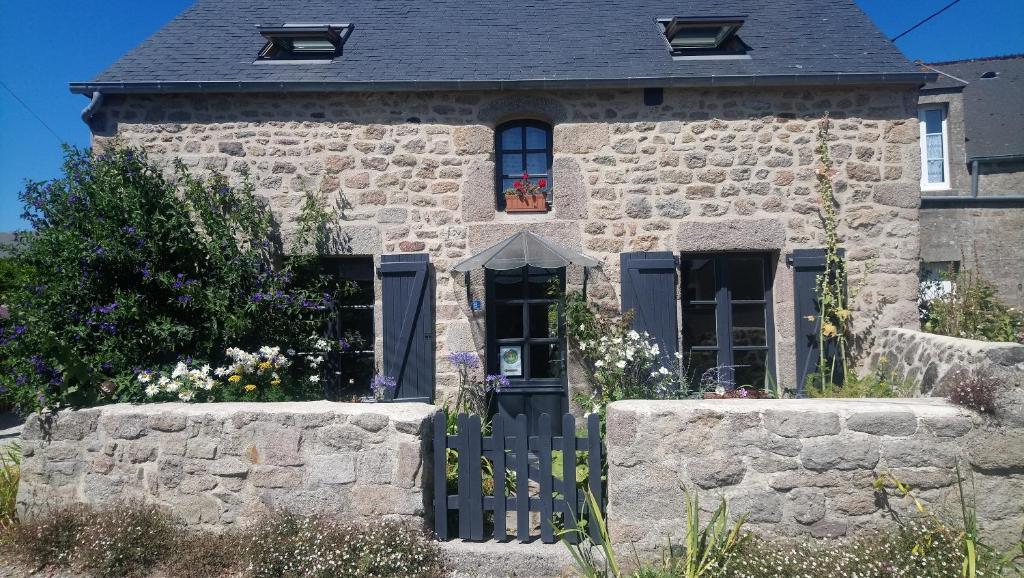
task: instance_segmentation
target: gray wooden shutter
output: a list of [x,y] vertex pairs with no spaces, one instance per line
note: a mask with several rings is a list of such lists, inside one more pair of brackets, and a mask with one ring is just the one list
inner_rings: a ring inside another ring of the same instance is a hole
[[659,345],[664,357],[665,363],[671,367],[676,364],[675,355],[678,350],[679,333],[677,325],[676,278],[677,265],[675,257],[671,252],[633,252],[620,254],[621,278],[621,300],[623,313],[634,310],[633,328],[640,332],[647,331]]
[[793,267],[796,352],[797,391],[799,396],[804,393],[807,376],[816,372],[819,358],[819,323],[820,301],[817,284],[819,276],[823,274],[825,266],[825,249],[796,249],[787,258],[787,262]]
[[428,255],[423,254],[382,255],[380,269],[382,277],[383,358],[384,374],[395,378],[398,385],[394,396],[396,400],[432,402],[434,395],[435,361],[435,327],[434,294]]

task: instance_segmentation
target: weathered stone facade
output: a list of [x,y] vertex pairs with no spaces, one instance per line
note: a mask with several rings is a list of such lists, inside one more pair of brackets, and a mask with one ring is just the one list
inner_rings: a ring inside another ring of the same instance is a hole
[[[115,136],[145,147],[155,159],[181,158],[191,168],[251,173],[258,193],[268,200],[286,233],[292,231],[304,190],[323,190],[342,211],[335,232],[337,253],[366,254],[428,252],[436,269],[437,353],[484,348],[483,315],[468,308],[463,277],[449,272],[453,264],[524,228],[596,256],[603,264],[588,281],[589,297],[608,304],[618,303],[620,252],[649,250],[690,251],[755,250],[775,254],[775,339],[780,380],[790,386],[795,379],[791,273],[783,257],[790,249],[823,246],[815,179],[815,134],[820,116],[831,113],[831,152],[837,163],[836,187],[842,218],[840,231],[851,264],[856,330],[869,345],[877,328],[917,325],[918,213],[920,159],[914,89],[865,87],[836,89],[665,89],[663,105],[645,107],[640,90],[534,93],[214,94],[108,97],[97,120],[97,145]],[[553,124],[553,208],[546,214],[516,215],[495,211],[494,126],[514,118],[538,118]],[[440,360],[439,391],[450,391],[455,374]],[[570,283],[581,280],[580,271],[570,271]]]
[[[890,473],[913,488],[916,495],[938,514],[960,515],[955,466],[959,464],[977,501],[978,518],[987,539],[1002,544],[1018,539],[1024,518],[1024,429],[1005,427],[939,400],[731,400],[727,401],[627,401],[610,404],[608,415],[608,523],[614,542],[624,548],[655,549],[664,546],[669,535],[677,544],[685,531],[684,490],[700,494],[702,510],[716,508],[719,496],[727,498],[734,515],[748,514],[748,528],[774,536],[846,536],[895,524],[879,501],[872,483],[878,474]],[[913,507],[894,498],[891,507],[913,516]]]
[[270,508],[309,514],[338,515],[356,519],[388,517],[421,520],[429,499],[423,488],[429,481],[430,418],[437,409],[423,404],[350,404],[306,402],[302,403],[255,403],[115,405],[28,418],[21,440],[23,459],[17,504],[22,519],[63,504],[78,503],[102,506],[130,499],[165,507],[188,526],[216,530],[246,522]]

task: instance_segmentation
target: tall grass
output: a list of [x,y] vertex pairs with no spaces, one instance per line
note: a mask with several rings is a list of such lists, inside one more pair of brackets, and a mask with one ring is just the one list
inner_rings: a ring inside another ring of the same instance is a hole
[[16,499],[20,477],[21,455],[20,445],[15,441],[0,450],[0,533],[5,533],[17,522],[16,509]]

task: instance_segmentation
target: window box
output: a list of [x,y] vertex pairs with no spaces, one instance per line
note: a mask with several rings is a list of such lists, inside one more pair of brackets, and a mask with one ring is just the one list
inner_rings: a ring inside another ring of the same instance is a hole
[[547,207],[546,196],[543,194],[515,194],[505,196],[506,208],[506,212],[512,213],[517,212],[531,213],[536,212],[547,212]]

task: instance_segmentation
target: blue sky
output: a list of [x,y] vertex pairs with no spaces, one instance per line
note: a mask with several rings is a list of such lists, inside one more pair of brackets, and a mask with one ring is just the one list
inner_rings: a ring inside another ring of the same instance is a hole
[[[0,0],[0,12],[8,26],[0,38],[0,96],[0,231],[22,227],[17,195],[26,179],[41,180],[59,175],[61,157],[60,141],[83,147],[88,144],[89,134],[79,115],[87,100],[66,90],[68,81],[88,80],[192,3],[188,0]],[[911,60],[939,61],[1018,53],[1024,53],[1024,3],[1020,0],[964,0],[896,43]],[[885,33],[891,38],[946,4],[948,0],[857,0],[859,4]],[[28,105],[39,120],[15,99],[8,89]]]

